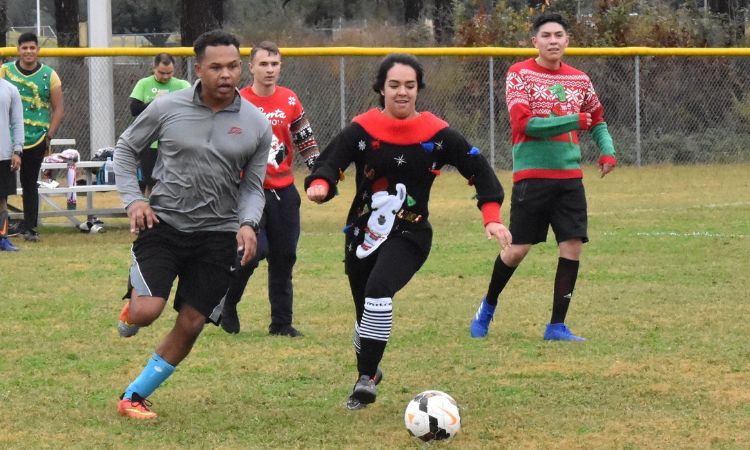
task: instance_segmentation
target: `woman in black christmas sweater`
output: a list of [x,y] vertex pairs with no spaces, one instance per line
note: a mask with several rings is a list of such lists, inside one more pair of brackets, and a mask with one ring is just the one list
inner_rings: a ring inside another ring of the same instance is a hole
[[334,138],[316,162],[313,173],[304,180],[308,198],[318,204],[335,197],[337,183],[350,163],[355,164],[357,189],[348,214],[345,229],[345,266],[356,310],[354,344],[357,357],[358,378],[347,402],[348,409],[359,409],[375,401],[377,393],[376,385],[382,377],[379,367],[392,327],[392,298],[407,283],[425,262],[431,248],[432,230],[429,220],[428,201],[433,182],[443,166],[450,163],[476,188],[477,205],[482,213],[487,239],[496,238],[503,248],[511,244],[511,234],[501,221],[500,207],[504,198],[504,191],[492,168],[477,148],[471,146],[461,134],[449,127],[448,123],[429,112],[416,110],[417,94],[424,87],[422,66],[414,56],[402,54],[391,54],[381,61],[373,88],[380,96],[381,109],[372,109],[358,116]]

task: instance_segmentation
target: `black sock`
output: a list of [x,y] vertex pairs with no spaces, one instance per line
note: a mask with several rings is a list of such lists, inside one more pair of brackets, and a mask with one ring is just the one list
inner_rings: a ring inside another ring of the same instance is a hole
[[575,261],[560,257],[558,263],[554,286],[552,314],[551,323],[564,323],[575,286],[577,278],[579,266],[579,261]]
[[360,375],[374,376],[377,370],[378,365],[382,359],[387,342],[384,341],[360,337],[361,349],[357,359],[358,371]]
[[516,269],[516,267],[509,267],[503,262],[501,256],[498,255],[495,262],[492,275],[486,296],[487,303],[494,306],[498,304],[498,297],[504,288]]

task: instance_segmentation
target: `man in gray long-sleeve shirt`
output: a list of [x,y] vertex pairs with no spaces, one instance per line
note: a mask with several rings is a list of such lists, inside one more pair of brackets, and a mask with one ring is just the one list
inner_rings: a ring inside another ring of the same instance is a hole
[[17,251],[16,247],[11,243],[7,236],[8,224],[7,197],[16,194],[16,172],[21,166],[21,154],[23,150],[24,137],[23,114],[22,100],[16,87],[0,77],[0,251]]
[[[218,323],[222,301],[228,289],[236,257],[241,254],[240,264],[245,265],[255,255],[256,233],[264,206],[263,179],[272,136],[270,123],[252,104],[241,98],[236,88],[241,72],[239,43],[235,37],[221,31],[203,33],[195,42],[196,63],[195,71],[200,80],[192,88],[172,93],[154,100],[121,136],[116,146],[114,161],[117,185],[130,220],[131,232],[140,231],[132,249],[132,258],[126,304],[121,313],[118,329],[122,337],[134,336],[140,327],[149,325],[162,313],[175,278],[180,277],[173,306],[178,312],[175,326],[159,345],[143,371],[126,389],[118,405],[118,413],[137,420],[157,418],[145,399],[171,375],[177,365],[187,356],[207,321]],[[142,196],[136,177],[136,155],[157,139],[161,144],[153,174],[156,181],[148,203]]]

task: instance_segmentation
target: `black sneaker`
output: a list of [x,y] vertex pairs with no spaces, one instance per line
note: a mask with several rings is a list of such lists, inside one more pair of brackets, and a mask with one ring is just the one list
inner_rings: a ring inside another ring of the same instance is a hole
[[358,410],[363,409],[367,407],[367,404],[361,402],[357,399],[350,395],[347,399],[347,400],[345,405],[348,410]]
[[39,234],[36,230],[32,229],[28,229],[30,230],[26,230],[23,234],[24,241],[35,242],[39,241]]
[[231,306],[225,305],[224,310],[223,308],[220,324],[222,329],[226,332],[230,334],[235,334],[239,333],[240,329],[240,323],[237,312],[236,306]]
[[291,325],[269,325],[269,335],[277,336],[300,337],[305,335],[296,329]]
[[354,387],[351,397],[362,403],[367,404],[375,402],[377,394],[377,390],[374,377],[372,378],[368,375],[361,375]]
[[22,221],[18,220],[9,220],[8,222],[7,237],[13,237],[18,236],[25,233],[25,228]]
[[[367,403],[354,396],[354,391],[348,398],[346,404],[346,408],[350,410],[357,410],[366,408]],[[383,378],[383,373],[378,366],[376,373],[374,377],[372,377],[372,381],[376,387],[382,380]],[[354,388],[355,390],[359,382],[359,380]]]

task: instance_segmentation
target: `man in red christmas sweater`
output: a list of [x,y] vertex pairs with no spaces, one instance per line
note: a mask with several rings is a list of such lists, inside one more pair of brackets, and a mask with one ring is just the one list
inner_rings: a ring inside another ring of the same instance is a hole
[[603,116],[603,110],[588,75],[562,62],[563,54],[569,43],[567,22],[558,14],[544,14],[534,21],[532,43],[539,52],[537,57],[513,65],[508,71],[506,81],[506,100],[512,128],[513,180],[510,227],[514,242],[497,257],[488,290],[470,326],[471,337],[485,337],[494,314],[500,293],[533,245],[546,240],[550,224],[560,248],[553,295],[552,317],[544,333],[544,340],[582,341],[586,340],[572,333],[564,323],[575,286],[583,244],[587,241],[587,208],[580,164],[579,130],[590,131],[600,151],[599,165],[601,178],[612,171],[616,163],[614,146]]
[[268,262],[268,290],[271,309],[271,322],[268,334],[295,337],[303,335],[292,326],[293,302],[292,269],[296,261],[296,249],[300,232],[300,196],[294,184],[292,146],[296,147],[308,168],[312,167],[319,154],[318,146],[300,100],[292,90],[277,85],[281,68],[281,55],[276,43],[265,41],[252,48],[249,66],[253,79],[252,84],[240,90],[240,94],[258,108],[272,124],[273,136],[264,183],[266,201],[263,216],[259,228],[257,249],[255,258],[245,266],[239,266],[235,278],[225,299],[221,323],[222,328],[229,333],[238,333],[241,329],[236,307],[242,296],[248,281],[261,260],[266,258]]

